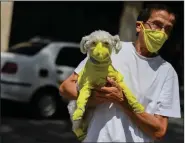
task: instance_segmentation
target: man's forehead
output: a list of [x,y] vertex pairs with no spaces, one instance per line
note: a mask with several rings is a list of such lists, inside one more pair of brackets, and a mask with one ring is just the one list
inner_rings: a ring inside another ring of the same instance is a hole
[[166,21],[170,23],[174,24],[175,20],[175,18],[174,14],[170,13],[166,12],[168,11],[162,10],[153,10],[151,13],[151,15],[149,19],[156,20],[154,19],[158,20],[156,19],[162,19],[160,20]]

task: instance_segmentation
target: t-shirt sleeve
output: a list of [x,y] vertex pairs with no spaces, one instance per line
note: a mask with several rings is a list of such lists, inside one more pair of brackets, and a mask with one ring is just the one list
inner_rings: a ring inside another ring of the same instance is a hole
[[74,71],[75,73],[79,74],[79,73],[85,65],[87,61],[88,57],[86,57],[83,61],[82,60]]
[[166,80],[162,88],[162,90],[160,94],[159,98],[157,102],[157,109],[155,113],[156,114],[165,116],[169,117],[180,118],[181,116],[180,107],[179,92],[179,88],[178,77],[175,71],[173,71],[173,72]]

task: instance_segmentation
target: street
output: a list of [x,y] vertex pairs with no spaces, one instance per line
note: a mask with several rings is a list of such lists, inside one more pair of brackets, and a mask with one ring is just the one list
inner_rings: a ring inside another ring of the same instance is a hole
[[[3,103],[1,107],[2,107],[2,114],[0,131],[1,137],[1,142],[4,143],[54,143],[71,142],[78,143],[73,134],[71,131],[71,125],[67,117],[60,116],[55,119],[42,120],[36,119],[33,118],[29,116],[29,113],[25,105],[14,104],[10,103]],[[167,134],[164,139],[159,142],[163,143],[183,143],[184,141],[184,123],[183,119],[170,119]]]
[[1,113],[1,128],[0,126],[1,142],[4,143],[52,143],[71,142],[78,143],[78,142],[75,138],[75,137],[71,131],[71,125],[66,114],[60,116],[60,115],[55,119],[49,119],[45,120],[41,119],[37,119],[33,118],[30,114],[30,111],[28,106],[24,104],[16,103],[7,101],[3,101],[1,108],[2,108]]

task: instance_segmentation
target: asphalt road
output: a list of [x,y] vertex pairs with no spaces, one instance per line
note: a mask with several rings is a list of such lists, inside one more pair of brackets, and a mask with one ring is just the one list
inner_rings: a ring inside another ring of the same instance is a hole
[[[8,103],[3,103],[1,107],[2,107],[1,118],[1,123],[0,132],[1,138],[0,142],[5,143],[64,143],[69,142],[78,143],[73,134],[71,131],[71,125],[66,114],[61,113],[57,118],[48,120],[40,120],[33,118],[30,115],[29,109],[24,105]],[[163,143],[184,143],[184,123],[183,119],[170,119],[167,133],[165,137],[162,141],[159,142]]]

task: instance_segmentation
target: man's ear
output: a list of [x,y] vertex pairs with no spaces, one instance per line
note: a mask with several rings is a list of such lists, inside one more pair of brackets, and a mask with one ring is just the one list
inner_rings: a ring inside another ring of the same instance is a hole
[[83,54],[86,54],[87,53],[87,49],[86,42],[87,42],[89,38],[90,37],[87,36],[83,37],[80,43],[80,49]]
[[140,21],[136,21],[136,33],[139,33],[140,32],[142,27],[141,28],[141,24]]
[[122,47],[120,39],[118,35],[114,35],[116,36],[113,36],[114,44],[114,49],[116,54],[120,51]]

